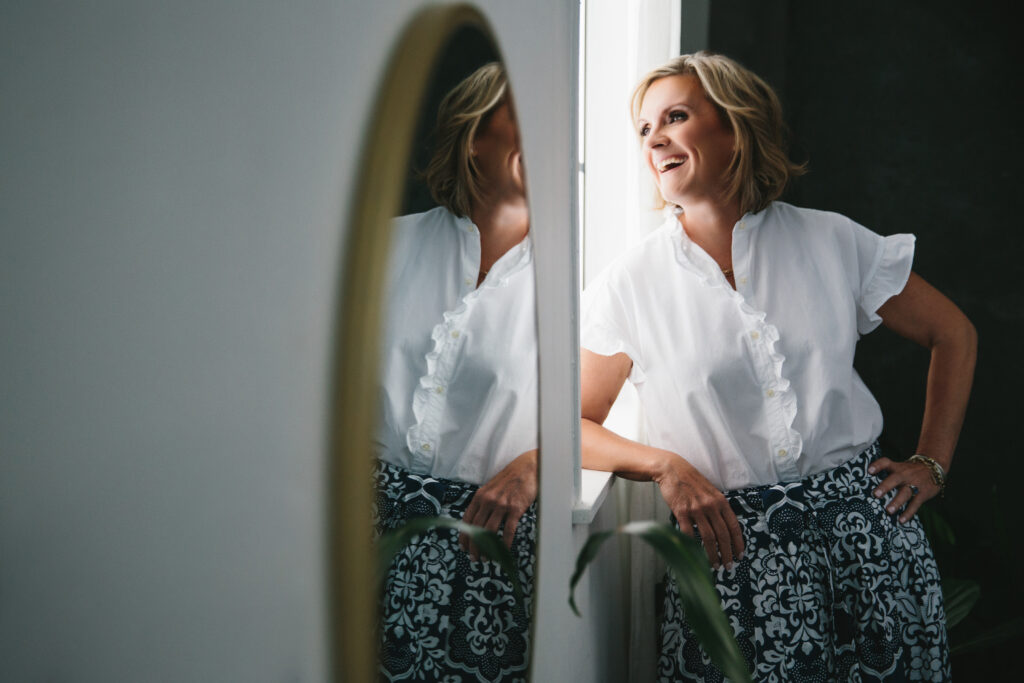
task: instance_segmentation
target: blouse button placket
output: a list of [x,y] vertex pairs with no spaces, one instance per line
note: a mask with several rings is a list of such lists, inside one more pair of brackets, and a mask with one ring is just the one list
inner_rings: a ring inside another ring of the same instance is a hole
[[[432,380],[434,385],[428,400],[429,410],[429,416],[421,422],[421,434],[424,439],[421,443],[419,449],[422,455],[436,457],[434,445],[437,441],[440,417],[444,412],[446,404],[446,388],[449,383],[457,363],[462,332],[457,325],[461,325],[466,314],[464,310],[458,317],[454,317],[449,321],[448,338],[442,349]],[[473,228],[467,228],[471,233]]]
[[[793,455],[793,446],[790,432],[783,415],[783,395],[778,392],[777,385],[783,380],[775,371],[773,362],[770,355],[767,339],[760,329],[750,329],[748,334],[761,385],[762,395],[766,405],[769,418],[775,425],[772,430],[773,437],[769,443],[769,452],[773,455],[782,474],[787,478],[793,476],[797,471]],[[742,220],[737,224],[735,234],[737,238],[734,247],[739,257],[734,262],[742,269],[749,238],[749,226]],[[737,293],[746,299],[751,294],[747,289],[749,278],[736,272]]]

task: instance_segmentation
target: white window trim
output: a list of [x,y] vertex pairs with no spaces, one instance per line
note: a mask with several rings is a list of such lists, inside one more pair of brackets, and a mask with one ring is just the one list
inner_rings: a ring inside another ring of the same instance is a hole
[[[628,97],[635,83],[646,72],[680,53],[706,48],[710,7],[709,0],[580,0],[579,139],[579,247],[575,269],[580,275],[580,287],[584,287],[620,252],[641,240],[661,222],[661,212],[652,208],[656,190],[640,161],[636,139],[629,116]],[[578,442],[575,450],[573,523],[591,524],[615,479],[612,474],[581,469]],[[627,438],[642,440],[640,409],[635,390],[627,382],[604,424]],[[579,368],[578,356],[573,364]]]

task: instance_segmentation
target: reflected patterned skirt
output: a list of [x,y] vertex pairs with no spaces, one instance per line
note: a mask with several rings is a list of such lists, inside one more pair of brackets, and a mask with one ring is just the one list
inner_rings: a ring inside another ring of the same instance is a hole
[[[455,529],[434,529],[418,536],[398,553],[388,572],[380,602],[379,669],[380,680],[462,683],[526,682],[529,661],[529,637],[537,519],[535,502],[519,522],[511,551],[518,568],[524,600],[516,601],[512,586],[495,562],[474,561],[459,546]],[[376,489],[374,520],[377,535],[399,527],[413,517],[444,516],[461,519],[478,485],[414,474],[379,460],[375,471]]]
[[[731,572],[721,568],[713,574],[723,607],[755,681],[945,681],[950,679],[944,608],[936,563],[917,517],[902,525],[883,508],[896,493],[877,500],[871,492],[882,478],[868,474],[865,468],[881,455],[877,443],[859,456],[835,469],[794,482],[727,492],[726,496],[743,529],[745,552]],[[658,671],[661,681],[723,681],[723,676],[698,645],[682,612],[675,581],[668,575]]]

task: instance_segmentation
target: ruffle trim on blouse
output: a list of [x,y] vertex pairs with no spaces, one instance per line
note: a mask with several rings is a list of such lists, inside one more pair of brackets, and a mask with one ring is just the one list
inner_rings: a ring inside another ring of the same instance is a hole
[[[418,385],[413,394],[413,413],[416,421],[406,432],[406,442],[411,454],[419,453],[424,442],[433,442],[440,426],[436,424],[437,412],[431,417],[427,411],[431,401],[443,401],[447,398],[435,390],[445,384],[444,379],[452,374],[451,358],[441,367],[442,360],[446,346],[451,343],[461,343],[461,339],[451,337],[453,325],[464,317],[471,302],[478,298],[484,290],[508,286],[510,278],[532,261],[532,244],[528,236],[499,258],[481,284],[460,297],[457,305],[453,310],[443,312],[443,321],[434,326],[431,336],[433,343],[432,349],[425,356],[427,371],[419,380]],[[428,427],[431,435],[424,437],[423,432]],[[440,373],[442,381],[437,380]],[[434,420],[427,419],[434,416]]]
[[880,241],[875,264],[865,279],[859,304],[858,323],[858,331],[862,336],[875,329],[883,320],[876,312],[887,300],[901,292],[908,282],[912,267],[916,237],[911,234],[896,234],[884,237]]
[[[780,336],[777,328],[767,320],[767,313],[751,306],[741,294],[730,286],[725,276],[709,256],[701,250],[690,239],[677,221],[678,228],[673,228],[671,233],[677,249],[676,258],[682,266],[697,277],[701,284],[711,289],[720,289],[735,303],[748,323],[748,329],[758,331],[765,345],[772,366],[772,390],[776,393],[772,398],[781,410],[786,432],[787,449],[795,453],[802,452],[802,435],[792,428],[798,411],[797,398],[790,382],[782,373],[786,358],[777,347]],[[695,261],[695,257],[706,260],[705,268]]]

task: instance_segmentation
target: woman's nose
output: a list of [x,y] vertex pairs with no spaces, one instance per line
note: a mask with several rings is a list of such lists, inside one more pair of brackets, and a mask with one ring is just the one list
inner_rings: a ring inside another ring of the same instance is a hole
[[659,126],[650,130],[645,138],[645,145],[651,148],[658,147],[666,143],[666,137]]

